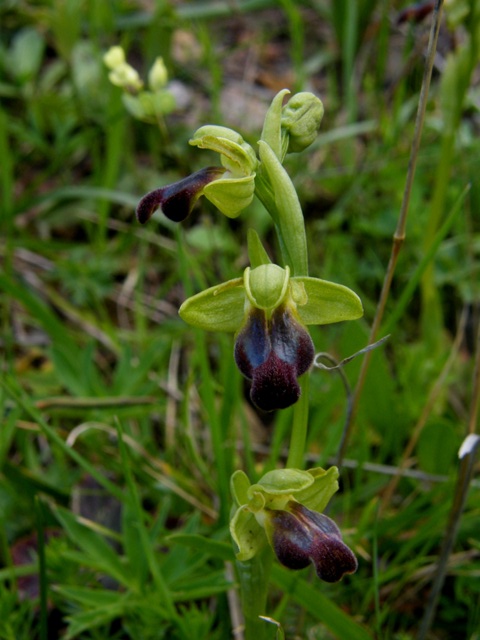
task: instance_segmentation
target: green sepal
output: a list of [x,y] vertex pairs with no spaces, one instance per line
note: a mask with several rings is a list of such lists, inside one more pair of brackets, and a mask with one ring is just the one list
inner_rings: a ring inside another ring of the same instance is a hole
[[261,242],[259,235],[254,229],[249,228],[247,232],[248,255],[252,270],[259,266],[264,265],[271,264],[271,261]]
[[245,292],[242,278],[237,278],[216,286],[212,287],[193,296],[184,301],[179,310],[180,317],[186,322],[192,325],[208,331],[216,331],[235,332],[243,322],[244,316]]
[[245,292],[249,300],[254,307],[265,310],[272,310],[276,308],[281,304],[285,297],[287,292],[289,281],[289,268],[283,269],[277,265],[273,264],[261,265],[252,270],[248,266],[245,270],[244,277]]
[[208,183],[203,189],[202,194],[210,201],[225,215],[231,218],[235,218],[252,202],[255,188],[255,174],[239,178],[221,178]]
[[331,467],[327,470],[320,468],[315,468],[308,471],[313,478],[313,482],[308,486],[296,493],[294,497],[296,501],[302,504],[313,511],[322,512],[325,508],[333,495],[335,494],[339,487],[338,482],[339,473],[337,467]]
[[287,89],[283,89],[277,93],[273,99],[265,117],[264,124],[261,136],[261,140],[268,144],[281,163],[285,156],[288,139],[286,142],[287,144],[281,144],[286,141],[282,138],[281,124],[283,101],[284,97],[291,92]]
[[230,532],[236,547],[236,558],[240,561],[246,561],[252,558],[263,548],[267,541],[264,531],[257,522],[255,516],[247,506],[238,508],[230,522]]
[[279,469],[273,470],[264,474],[257,484],[250,487],[249,493],[255,490],[260,490],[268,494],[295,494],[300,491],[303,491],[313,484],[314,479],[309,471],[288,468],[286,469]]
[[[345,286],[316,278],[308,277],[295,277],[290,279],[293,289],[293,298],[297,305],[297,311],[303,323],[307,325],[312,324],[326,324],[357,319],[363,316],[363,307],[360,299],[355,292]],[[298,293],[302,291],[308,300],[302,305],[296,298],[296,288]]]

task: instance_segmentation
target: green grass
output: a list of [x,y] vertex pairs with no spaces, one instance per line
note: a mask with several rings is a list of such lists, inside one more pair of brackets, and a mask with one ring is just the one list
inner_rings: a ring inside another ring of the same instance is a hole
[[[256,200],[236,221],[228,220],[203,201],[181,229],[160,216],[143,229],[134,220],[134,208],[142,193],[188,174],[210,161],[186,142],[195,128],[209,121],[238,129],[253,146],[259,137],[257,109],[263,114],[277,89],[314,90],[326,104],[321,134],[311,149],[286,161],[306,216],[311,275],[345,284],[360,294],[366,313],[361,321],[312,329],[315,347],[339,360],[366,346],[389,258],[404,189],[430,20],[397,26],[391,3],[306,2],[239,2],[235,13],[228,2],[158,3],[151,14],[144,3],[44,0],[31,4],[11,1],[0,6],[0,639],[111,638],[228,639],[237,614],[228,523],[231,505],[228,480],[233,470],[243,467],[251,478],[286,462],[292,411],[260,416],[248,402],[247,387],[233,363],[233,336],[200,333],[183,324],[176,311],[187,295],[240,275],[248,262],[244,241],[248,227],[255,227],[274,256],[278,251],[271,223]],[[279,622],[287,638],[413,640],[419,636],[457,489],[460,467],[457,452],[469,428],[474,430],[479,390],[474,378],[479,326],[480,216],[478,113],[479,10],[472,0],[447,10],[440,47],[446,66],[434,70],[406,230],[380,332],[392,334],[387,344],[373,352],[342,469],[341,488],[329,508],[359,560],[359,572],[332,586],[318,582],[308,570],[293,573],[275,566],[267,614]],[[480,613],[479,483],[474,479],[454,524],[458,529],[428,638],[478,638]],[[180,83],[187,102],[165,118],[165,131],[129,116],[118,88],[111,85],[101,57],[113,44],[123,44],[130,60],[144,78],[156,56],[163,55],[171,78]],[[335,458],[342,439],[348,396],[339,374],[315,369],[310,379],[309,465],[328,467]],[[362,360],[358,357],[343,369],[353,391],[357,386]],[[233,107],[247,96],[239,118]],[[227,89],[236,93],[226,107]]]

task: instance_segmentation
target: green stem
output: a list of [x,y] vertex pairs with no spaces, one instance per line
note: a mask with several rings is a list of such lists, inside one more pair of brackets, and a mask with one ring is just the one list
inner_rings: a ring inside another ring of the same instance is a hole
[[266,622],[259,617],[266,614],[268,587],[273,555],[269,547],[265,547],[263,551],[259,553],[249,561],[243,562],[237,561],[236,565],[240,586],[242,601],[242,606],[244,617],[244,640],[266,640],[268,627]]
[[304,464],[304,456],[305,452],[308,426],[309,392],[309,372],[299,380],[301,389],[301,395],[299,401],[294,405],[293,422],[288,459],[286,466],[288,468],[302,469]]

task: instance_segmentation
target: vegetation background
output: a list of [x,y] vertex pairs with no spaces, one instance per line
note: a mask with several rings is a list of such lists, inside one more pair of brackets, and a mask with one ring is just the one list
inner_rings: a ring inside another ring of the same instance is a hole
[[[228,638],[239,620],[228,531],[228,477],[238,467],[252,476],[284,459],[291,414],[261,415],[248,402],[248,390],[233,362],[231,335],[200,335],[178,319],[177,308],[187,295],[240,274],[246,265],[246,229],[256,227],[275,256],[275,239],[268,216],[257,201],[235,221],[225,219],[205,201],[180,229],[160,215],[144,229],[135,222],[134,209],[140,195],[208,164],[204,153],[187,146],[192,132],[206,122],[231,126],[255,146],[270,98],[281,88],[314,91],[326,105],[322,132],[312,148],[287,160],[306,215],[312,275],[348,285],[362,297],[366,313],[362,321],[313,329],[315,348],[340,360],[365,346],[386,270],[403,193],[434,2],[407,9],[406,1],[292,0],[180,1],[152,0],[3,0],[0,4],[0,291],[1,352],[0,425],[0,639],[5,640],[72,638],[192,639]],[[450,0],[444,11],[406,233],[380,333],[391,339],[373,355],[342,468],[342,485],[329,510],[359,558],[359,572],[336,585],[321,584],[308,570],[296,574],[275,567],[269,615],[280,622],[287,638],[409,639],[418,637],[440,558],[449,562],[428,639],[480,638],[480,484],[473,479],[464,504],[458,501],[461,465],[457,453],[467,433],[474,432],[479,391],[474,375],[480,304],[480,146],[479,3],[475,0]],[[120,89],[110,83],[102,55],[118,43],[144,79],[157,56],[163,56],[176,109],[154,124],[139,121],[126,110]],[[344,429],[347,395],[339,374],[317,370],[311,377],[310,466],[329,466],[335,459]],[[351,388],[356,386],[361,358],[343,368]],[[442,539],[456,532],[452,552],[442,556]]]

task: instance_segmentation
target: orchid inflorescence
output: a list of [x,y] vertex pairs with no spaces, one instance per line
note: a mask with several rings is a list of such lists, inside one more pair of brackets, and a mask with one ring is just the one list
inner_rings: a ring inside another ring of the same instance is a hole
[[[248,231],[248,254],[250,263],[238,277],[200,292],[184,301],[178,312],[185,322],[205,330],[235,333],[234,356],[238,369],[251,382],[250,395],[253,404],[261,411],[281,410],[297,403],[301,395],[301,378],[309,373],[314,361],[315,349],[307,327],[356,319],[363,315],[362,304],[355,292],[342,285],[309,276],[304,219],[296,191],[283,165],[286,154],[303,151],[315,140],[323,115],[323,105],[317,97],[308,92],[298,93],[282,104],[289,91],[284,89],[275,96],[266,115],[257,153],[237,132],[225,127],[210,125],[200,127],[189,142],[192,146],[220,153],[220,165],[206,167],[176,182],[147,193],[138,203],[137,216],[140,223],[146,223],[159,207],[171,221],[180,222],[189,216],[200,198],[204,196],[227,217],[236,218],[257,196],[271,216],[277,233],[282,259],[282,265],[273,263],[254,229]],[[239,563],[251,561],[265,548],[271,547],[280,562],[291,569],[302,569],[312,562],[320,579],[333,583],[357,569],[357,560],[343,540],[337,525],[322,512],[337,489],[338,470],[334,466],[327,471],[317,468],[307,471],[291,468],[269,471],[254,485],[241,470],[232,476],[232,490],[235,506],[230,528]]]

